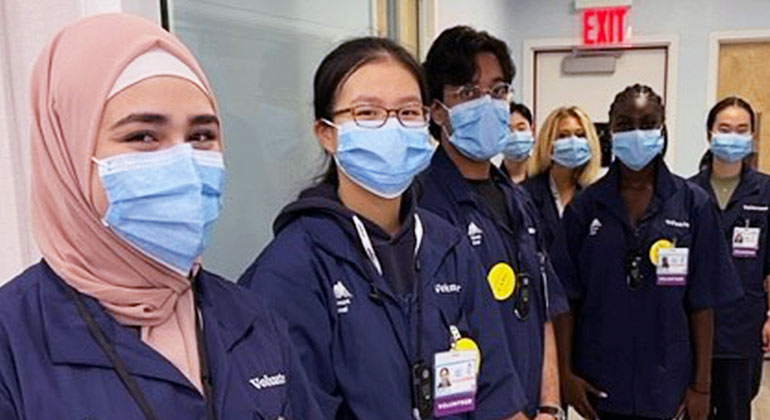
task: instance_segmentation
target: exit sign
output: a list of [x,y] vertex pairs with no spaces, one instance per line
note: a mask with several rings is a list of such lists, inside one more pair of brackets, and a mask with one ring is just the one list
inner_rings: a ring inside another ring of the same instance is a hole
[[622,45],[628,42],[629,28],[629,8],[625,7],[610,7],[606,8],[591,8],[582,10],[583,16],[583,44],[587,46],[601,46]]

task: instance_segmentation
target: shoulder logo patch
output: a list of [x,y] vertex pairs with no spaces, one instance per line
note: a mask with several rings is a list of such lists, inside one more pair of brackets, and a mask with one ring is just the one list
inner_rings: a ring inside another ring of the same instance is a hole
[[595,217],[589,226],[589,236],[595,236],[599,233],[598,232],[602,226],[602,223],[596,218]]
[[483,237],[483,232],[473,221],[468,225],[467,234],[473,246],[478,246],[481,244]]
[[352,293],[347,289],[341,281],[339,281],[334,284],[333,288],[333,292],[336,300],[337,313],[347,313],[353,297]]

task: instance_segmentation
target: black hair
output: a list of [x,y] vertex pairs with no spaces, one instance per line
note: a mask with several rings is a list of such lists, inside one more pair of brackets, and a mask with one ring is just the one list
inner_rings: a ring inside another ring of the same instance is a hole
[[662,129],[662,134],[664,138],[664,145],[663,150],[660,156],[665,156],[668,145],[668,137],[667,128],[665,122],[665,105],[662,97],[655,92],[651,87],[637,83],[627,87],[616,95],[610,107],[609,114],[609,123],[610,131],[612,131],[613,123],[617,113],[622,106],[634,101],[641,96],[646,96],[653,104],[657,105],[661,119]]
[[[408,51],[393,41],[385,38],[369,37],[362,37],[346,41],[338,46],[323,59],[315,73],[313,89],[314,97],[314,113],[316,120],[326,119],[332,120],[337,95],[341,87],[350,75],[362,66],[379,59],[390,58],[402,65],[414,76],[419,86],[423,104],[428,105],[428,95],[426,85],[421,66]],[[338,183],[336,166],[333,160],[329,160],[329,164],[320,181],[325,182]]]
[[[755,114],[753,109],[747,101],[741,98],[734,96],[729,96],[716,103],[710,110],[707,117],[706,126],[707,133],[711,132],[716,121],[717,116],[724,110],[734,106],[744,109],[750,116],[750,129],[752,133],[755,131]],[[711,151],[707,150],[702,157],[699,163],[699,169],[702,170],[709,168],[713,161],[713,155]],[[750,155],[745,159],[751,159],[751,155]]]
[[528,122],[531,126],[533,122],[532,114],[530,110],[525,104],[512,102],[510,105],[510,114],[518,113],[524,117]]
[[[443,101],[443,90],[446,85],[460,86],[471,82],[478,71],[475,60],[478,54],[484,52],[492,53],[496,58],[502,70],[504,80],[509,83],[513,80],[516,70],[506,43],[484,31],[479,31],[467,26],[456,26],[443,31],[433,43],[428,52],[423,67],[427,82],[430,101],[436,100]],[[440,138],[441,128],[431,120],[430,131],[435,138]]]

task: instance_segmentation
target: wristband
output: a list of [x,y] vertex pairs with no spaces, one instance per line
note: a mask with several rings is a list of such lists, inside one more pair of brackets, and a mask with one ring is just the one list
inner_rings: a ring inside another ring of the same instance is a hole
[[709,389],[707,391],[703,391],[699,389],[697,389],[695,385],[691,385],[690,388],[691,391],[697,394],[702,395],[710,395],[710,386]]
[[561,407],[554,405],[542,405],[538,410],[538,414],[544,414],[553,416],[557,420],[566,420],[566,415],[564,411]]

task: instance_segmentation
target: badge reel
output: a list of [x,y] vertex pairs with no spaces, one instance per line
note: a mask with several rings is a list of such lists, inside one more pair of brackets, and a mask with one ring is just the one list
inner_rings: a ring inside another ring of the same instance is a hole
[[524,321],[528,318],[530,307],[530,277],[525,273],[519,273],[519,280],[517,286],[517,298],[514,307],[514,312],[518,319]]
[[627,284],[630,290],[635,291],[640,289],[644,282],[644,276],[642,272],[642,256],[637,253],[634,253],[627,258],[626,264],[627,280]]
[[432,390],[433,380],[432,371],[429,365],[423,361],[419,361],[412,366],[412,393],[414,405],[413,414],[415,420],[426,419],[431,417],[433,410],[433,397]]

